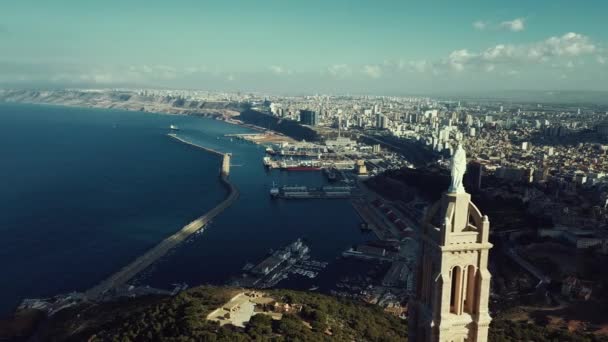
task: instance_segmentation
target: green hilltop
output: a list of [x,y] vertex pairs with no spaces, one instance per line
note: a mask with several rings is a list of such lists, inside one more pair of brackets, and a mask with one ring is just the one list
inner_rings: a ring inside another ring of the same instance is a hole
[[[242,341],[408,341],[407,321],[383,311],[380,307],[345,299],[341,299],[316,293],[285,290],[273,290],[257,291],[234,288],[205,286],[186,290],[175,296],[149,296],[103,303],[85,303],[62,310],[40,323],[35,330],[36,340],[45,341]],[[572,334],[566,331],[549,330],[543,327],[523,322],[495,319],[490,328],[490,341],[582,341],[597,342],[608,341],[608,338],[591,335]],[[255,307],[255,314],[241,327],[208,319],[217,316],[223,321],[230,311],[230,303],[234,302],[237,297],[260,302]],[[3,336],[0,328],[0,340],[15,341],[20,339]],[[22,340],[28,337],[21,334]]]

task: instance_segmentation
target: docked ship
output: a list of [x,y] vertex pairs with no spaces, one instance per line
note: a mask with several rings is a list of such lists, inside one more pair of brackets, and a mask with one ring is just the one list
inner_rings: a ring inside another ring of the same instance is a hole
[[279,167],[284,170],[291,171],[316,171],[321,170],[321,165],[319,162],[302,160],[284,160],[279,163]]
[[273,186],[270,190],[270,194],[272,198],[295,199],[315,199],[346,198],[350,198],[352,195],[353,188],[349,186],[326,186],[318,187],[296,186],[287,186],[277,187],[273,182]]
[[316,166],[308,165],[301,165],[297,166],[294,166],[286,167],[285,170],[290,171],[316,171],[321,170],[321,168]]
[[[276,149],[278,150],[273,150],[275,153],[281,156],[311,157],[318,157],[318,156],[328,152],[326,147],[310,143],[302,142],[303,143],[287,144],[283,144]],[[271,153],[268,150],[267,153]]]
[[263,163],[265,167],[271,168],[272,166],[272,161],[270,157],[265,156],[263,159]]

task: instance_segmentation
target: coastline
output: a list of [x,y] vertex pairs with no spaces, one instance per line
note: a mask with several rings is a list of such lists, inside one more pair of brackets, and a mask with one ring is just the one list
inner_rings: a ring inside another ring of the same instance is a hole
[[[151,265],[193,234],[203,229],[213,219],[234,203],[239,198],[239,192],[235,185],[230,182],[227,175],[221,173],[220,180],[228,189],[228,193],[225,199],[209,211],[194,220],[183,227],[175,233],[165,238],[158,244],[98,284],[90,289],[85,291],[86,298],[93,300],[103,299],[104,295],[117,287],[125,284],[139,273]],[[182,143],[222,156],[226,154],[214,150],[185,140],[174,135],[169,134],[168,136]]]
[[213,119],[237,126],[243,127],[264,133],[271,133],[280,137],[291,138],[282,133],[251,124],[246,123],[240,120],[232,118],[237,115],[231,116],[227,115],[224,113],[210,111],[206,113],[202,112],[195,112],[181,111],[174,107],[169,107],[162,109],[152,110],[144,108],[143,110],[139,110],[131,108],[127,108],[112,106],[116,103],[109,105],[78,104],[46,102],[20,101],[0,101],[0,104],[13,104],[32,105],[43,106],[62,107],[91,110],[92,109],[118,111],[135,112],[153,114],[157,115],[178,116],[185,116],[200,117],[209,119]]

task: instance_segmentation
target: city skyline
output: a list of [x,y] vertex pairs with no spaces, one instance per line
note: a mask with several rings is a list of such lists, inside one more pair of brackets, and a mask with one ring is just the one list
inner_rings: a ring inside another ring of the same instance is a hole
[[474,1],[465,6],[443,1],[426,4],[419,1],[335,2],[235,1],[216,3],[181,0],[173,3],[132,1],[125,3],[112,1],[101,4],[61,1],[57,2],[27,1],[0,5],[0,11],[6,15],[0,20],[0,41],[5,49],[0,60],[0,87],[9,88],[54,87],[138,87],[270,92],[281,94],[322,93],[397,94],[473,93],[508,90],[585,90],[608,91],[608,52],[605,47],[608,34],[602,26],[601,13],[606,4],[580,5],[574,7],[564,1],[514,1],[507,3]]

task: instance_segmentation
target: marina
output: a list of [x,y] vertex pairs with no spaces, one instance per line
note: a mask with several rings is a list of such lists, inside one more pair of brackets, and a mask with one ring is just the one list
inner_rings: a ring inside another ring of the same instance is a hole
[[345,170],[352,171],[356,163],[354,160],[346,159],[336,159],[302,158],[296,158],[292,157],[286,158],[280,158],[265,156],[262,161],[264,166],[269,169],[278,169],[288,171],[316,171],[324,169]]
[[283,248],[272,252],[257,264],[247,263],[243,268],[243,273],[242,277],[233,281],[231,285],[260,288],[269,288],[274,286],[283,280],[288,278],[290,274],[306,277],[312,279],[317,277],[318,275],[328,264],[327,262],[315,261],[310,258],[310,248],[300,239],[297,240]]
[[410,165],[407,161],[390,152],[383,151],[379,145],[369,146],[344,137],[339,137],[334,140],[327,140],[322,144],[303,141],[292,143],[285,142],[265,144],[265,155],[262,159],[263,166],[269,170],[276,169],[284,171],[312,171],[325,170],[329,181],[336,180],[338,172],[345,172],[360,175],[375,175],[389,169],[397,169],[401,167]]

